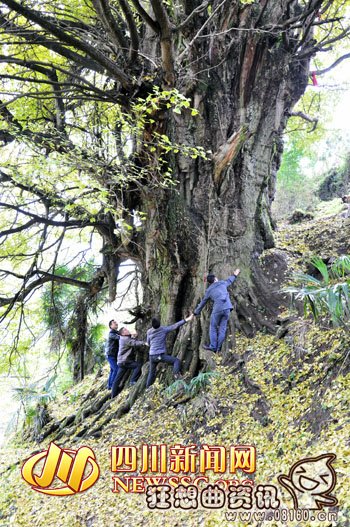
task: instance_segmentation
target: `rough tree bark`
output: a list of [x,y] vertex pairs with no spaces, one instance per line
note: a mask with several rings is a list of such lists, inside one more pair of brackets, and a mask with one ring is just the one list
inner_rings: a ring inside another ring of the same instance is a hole
[[88,314],[88,305],[86,295],[81,294],[78,298],[76,306],[76,310],[74,316],[74,329],[72,328],[75,333],[75,338],[72,339],[71,344],[71,352],[73,360],[73,380],[76,382],[83,380],[85,371],[86,351],[86,346],[88,322],[87,318]]

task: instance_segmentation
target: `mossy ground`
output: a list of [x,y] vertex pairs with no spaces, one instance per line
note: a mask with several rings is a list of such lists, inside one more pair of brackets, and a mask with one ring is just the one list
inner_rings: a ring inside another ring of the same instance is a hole
[[[349,415],[350,381],[349,353],[350,337],[348,330],[316,326],[310,321],[296,319],[283,339],[261,333],[251,340],[237,334],[237,346],[231,360],[225,366],[219,356],[215,357],[216,369],[209,386],[188,402],[177,404],[168,401],[164,389],[158,382],[138,399],[128,414],[103,426],[101,438],[86,437],[82,440],[73,442],[69,432],[58,441],[62,447],[74,449],[81,445],[88,445],[94,450],[101,470],[100,479],[87,492],[67,498],[48,497],[33,491],[21,478],[20,465],[34,450],[44,450],[54,436],[39,444],[24,443],[18,438],[4,452],[0,470],[20,461],[3,475],[2,481],[0,526],[67,527],[161,526],[165,527],[268,525],[274,527],[274,522],[228,522],[224,512],[201,510],[182,511],[174,508],[162,512],[148,510],[144,494],[113,493],[112,473],[110,469],[110,446],[118,445],[166,444],[223,445],[251,444],[256,446],[257,458],[256,483],[273,484],[280,488],[282,507],[293,508],[291,498],[278,484],[277,475],[287,473],[293,463],[303,458],[333,452],[338,456],[334,465],[337,475],[337,483],[332,493],[339,501],[337,526],[346,527],[350,521],[350,419]],[[322,220],[279,230],[277,244],[279,250],[287,250],[294,266],[300,266],[308,254],[319,254],[321,246],[328,256],[340,253],[349,242],[334,222]],[[102,378],[91,377],[52,403],[50,411],[58,419],[79,412],[81,399],[93,386],[103,388],[107,374],[106,368]],[[103,418],[116,411],[129,392],[127,388],[113,402]],[[306,522],[289,521],[287,526],[328,526],[331,522]],[[208,472],[211,483],[220,476]],[[237,479],[245,479],[246,475],[238,470]],[[219,477],[232,479],[232,474],[226,473]],[[84,425],[93,421],[92,416],[84,420]]]
[[350,230],[349,220],[342,218],[339,214],[331,216],[320,218],[294,225],[282,224],[276,232],[275,238],[276,248],[284,251],[290,254],[290,263],[293,267],[298,264],[307,262],[308,258],[315,254],[323,258],[330,258],[342,254],[350,254],[350,238],[349,234]]

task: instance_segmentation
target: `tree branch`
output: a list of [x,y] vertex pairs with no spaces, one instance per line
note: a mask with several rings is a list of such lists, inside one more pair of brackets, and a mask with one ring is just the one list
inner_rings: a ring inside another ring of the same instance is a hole
[[0,237],[2,237],[12,234],[20,232],[28,228],[37,223],[38,222],[34,219],[33,219],[28,222],[18,227],[13,228],[1,231],[0,232]]
[[0,202],[0,207],[7,208],[5,209],[15,210],[22,214],[30,217],[34,219],[37,223],[41,223],[47,225],[58,227],[71,227],[96,226],[97,224],[85,220],[77,221],[55,221],[24,210],[21,207],[2,202]]
[[192,46],[197,39],[205,28],[214,17],[215,15],[224,4],[226,0],[222,0],[222,1],[207,19],[190,42],[185,48],[179,56],[177,60],[179,64],[187,52]]
[[160,36],[161,54],[163,69],[165,76],[165,81],[168,86],[173,86],[175,82],[174,59],[174,55],[172,37],[172,30],[167,12],[161,0],[150,0],[157,21],[160,27]]
[[[68,277],[53,274],[38,270],[34,274],[41,274],[42,276],[25,287],[19,291],[12,297],[8,298],[4,297],[0,297],[0,308],[9,305],[13,305],[19,302],[23,302],[28,295],[36,289],[41,286],[45,283],[49,282],[54,281],[71,285],[82,288],[88,290],[90,289],[90,282],[86,282],[78,280]],[[2,314],[0,319],[4,319],[4,314]],[[23,277],[24,279],[27,277]]]
[[312,132],[316,129],[318,122],[318,118],[315,118],[311,117],[304,113],[300,111],[296,112],[290,112],[289,114],[290,116],[299,117],[307,121],[308,122],[313,123],[313,125],[311,129],[307,131],[310,133]]
[[0,13],[0,23],[3,30],[7,33],[12,34],[16,34],[21,37],[26,41],[35,45],[40,45],[72,61],[99,73],[103,73],[104,69],[99,63],[75,52],[62,45],[58,42],[41,38],[39,33],[32,30],[27,31],[20,27],[15,25],[12,21],[10,21]]
[[159,23],[154,20],[153,19],[147,12],[143,7],[138,0],[131,0],[142,19],[152,28],[155,33],[160,33],[160,28]]
[[80,280],[65,276],[59,275],[58,275],[41,270],[37,270],[36,273],[42,275],[50,280],[71,285],[82,288],[86,289],[90,289],[91,282],[82,281]]
[[29,20],[39,25],[60,40],[71,46],[86,53],[90,57],[97,61],[101,65],[118,80],[119,80],[124,88],[129,88],[131,85],[131,79],[107,57],[95,48],[86,42],[80,40],[73,36],[68,34],[57,25],[53,23],[36,11],[30,9],[12,0],[2,0],[9,8],[22,15]]
[[328,40],[324,40],[319,43],[318,44],[317,49],[321,51],[324,47],[334,43],[342,39],[348,35],[349,35],[350,31],[350,27],[344,29],[344,31],[335,37],[332,38]]
[[50,203],[50,201],[49,196],[48,196],[43,192],[38,189],[35,185],[26,185],[22,183],[18,182],[16,182],[13,178],[2,171],[0,169],[0,182],[8,182],[14,186],[15,186],[25,191],[33,194],[39,197],[45,202]]
[[139,42],[139,37],[137,28],[134,20],[133,15],[126,1],[124,0],[119,0],[119,3],[123,12],[128,25],[129,30],[131,39],[131,44],[129,52],[129,57],[131,61],[136,60],[138,56]]
[[319,70],[312,71],[317,75],[322,75],[326,73],[334,68],[344,60],[349,59],[350,57],[350,53],[348,53],[337,59],[333,64],[326,68]]
[[178,32],[183,30],[191,21],[194,17],[202,12],[209,6],[210,2],[209,0],[205,1],[201,5],[194,9],[184,21],[172,30]]
[[119,27],[111,11],[110,6],[108,0],[92,0],[93,5],[103,25],[107,31],[110,36],[112,41],[116,46],[117,48],[126,49],[127,47],[127,41],[123,33]]
[[[24,60],[8,56],[0,55],[0,63],[4,62],[11,64],[17,64],[33,71],[36,71],[45,75],[49,77],[51,74],[51,72],[60,72],[68,76],[76,79],[82,83],[86,85],[86,87],[93,91],[106,101],[115,102],[115,99],[110,99],[107,92],[100,89],[86,79],[77,74],[77,72],[70,71],[59,66],[49,63],[38,61],[34,61]],[[83,90],[85,88],[80,84],[70,83],[68,84]],[[65,85],[65,83],[61,83],[59,84]],[[48,68],[44,67],[48,65]]]
[[314,2],[310,2],[311,6],[307,9],[298,15],[290,18],[281,24],[277,25],[269,26],[267,26],[263,29],[270,30],[277,30],[284,29],[291,26],[293,23],[303,21],[301,20],[305,20],[313,13],[317,13],[319,10],[323,2],[323,0],[317,0]]
[[67,87],[76,88],[83,92],[90,91],[94,91],[98,92],[98,90],[87,86],[82,86],[78,84],[71,82],[58,82],[57,77],[54,73],[47,73],[52,80],[37,79],[32,77],[23,77],[15,75],[0,74],[0,78],[5,79],[17,80],[24,83],[29,82],[39,84],[45,84],[49,85],[53,87],[53,95],[61,93],[63,93],[64,89],[58,89],[61,87]]

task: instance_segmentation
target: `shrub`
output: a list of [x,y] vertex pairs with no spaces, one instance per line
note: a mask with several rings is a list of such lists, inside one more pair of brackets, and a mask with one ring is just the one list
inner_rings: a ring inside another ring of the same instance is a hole
[[284,291],[290,293],[293,299],[302,301],[304,305],[304,312],[305,316],[312,315],[316,322],[322,317],[329,317],[334,326],[348,326],[350,319],[350,256],[345,255],[338,258],[328,267],[321,258],[316,256],[311,259],[311,263],[321,275],[320,279],[309,274],[299,273],[295,273],[293,277],[295,285],[284,289]]

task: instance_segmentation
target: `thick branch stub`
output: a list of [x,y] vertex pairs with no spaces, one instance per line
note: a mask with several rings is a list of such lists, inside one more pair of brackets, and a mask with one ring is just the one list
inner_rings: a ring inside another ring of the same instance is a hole
[[247,128],[243,125],[238,131],[233,133],[228,139],[227,142],[220,146],[217,152],[214,154],[213,159],[215,164],[214,167],[214,173],[213,177],[215,185],[219,186],[222,180],[222,173],[227,166],[234,160],[240,151],[246,139]]
[[299,117],[313,124],[312,128],[309,131],[309,133],[314,131],[316,129],[318,122],[318,118],[314,118],[300,111],[296,112],[290,112],[289,116]]

